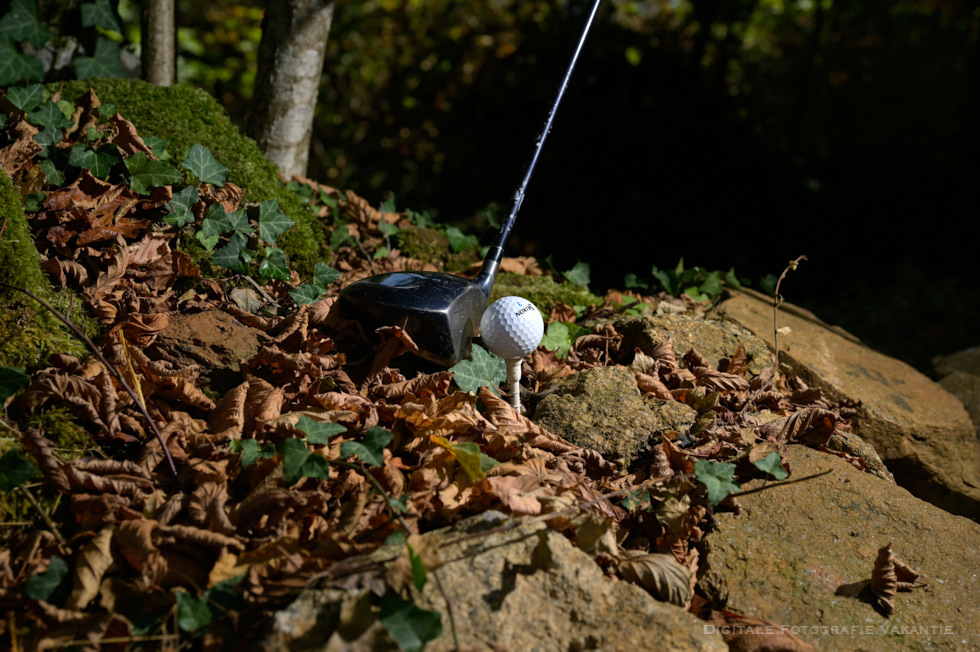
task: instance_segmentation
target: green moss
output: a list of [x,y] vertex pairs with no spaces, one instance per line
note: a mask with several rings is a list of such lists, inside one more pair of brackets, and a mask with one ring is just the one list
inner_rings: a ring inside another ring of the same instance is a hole
[[603,302],[601,298],[578,286],[566,282],[556,283],[551,276],[532,276],[509,273],[500,273],[497,278],[491,297],[491,302],[503,296],[517,295],[527,299],[536,305],[543,315],[548,316],[557,301],[570,306],[581,306],[585,307]]
[[58,450],[58,454],[65,459],[70,461],[92,453],[95,448],[92,438],[88,432],[78,425],[76,417],[65,406],[56,406],[31,415],[28,421],[28,426],[40,429]]
[[440,261],[444,261],[450,249],[449,240],[445,234],[436,230],[409,225],[400,229],[396,236],[398,246],[404,255],[408,257],[436,264]]
[[[84,355],[86,349],[63,324],[36,302],[20,292],[0,287],[0,365],[31,369],[43,365],[51,353],[60,352],[78,356]],[[0,170],[0,223],[5,224],[0,244],[0,282],[28,290],[66,312],[72,296],[70,292],[54,293],[46,276],[40,266],[38,253],[34,245],[18,191],[6,173]],[[78,317],[81,301],[75,299],[76,313],[74,318],[92,333],[98,332],[92,320]]]
[[[179,162],[189,146],[199,143],[207,147],[221,163],[230,168],[229,181],[244,188],[246,202],[258,202],[273,198],[277,199],[281,208],[296,224],[280,237],[277,243],[288,255],[292,267],[303,277],[311,276],[314,264],[324,259],[328,252],[323,245],[326,239],[311,210],[293,193],[285,189],[279,181],[277,168],[266,160],[255,142],[243,135],[232,123],[218,102],[204,91],[184,85],[161,87],[134,80],[102,79],[66,82],[62,91],[63,98],[75,101],[92,87],[102,103],[114,103],[120,115],[134,124],[141,136],[153,135],[168,140],[167,149]],[[60,83],[49,87],[52,92],[61,87]]]

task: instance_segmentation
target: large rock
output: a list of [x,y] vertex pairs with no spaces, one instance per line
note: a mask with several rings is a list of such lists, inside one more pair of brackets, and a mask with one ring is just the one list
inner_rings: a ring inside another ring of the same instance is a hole
[[[784,302],[779,310],[779,326],[792,329],[779,337],[780,359],[811,385],[825,388],[832,396],[861,402],[858,415],[852,422],[853,432],[874,446],[898,483],[919,497],[954,513],[980,519],[980,448],[974,427],[961,402],[938,384],[904,363],[867,348],[853,338],[825,324],[803,309]],[[771,298],[749,290],[733,292],[712,311],[714,316],[734,321],[773,344],[773,311]]]
[[[948,513],[918,499],[900,487],[861,472],[839,458],[794,444],[788,450],[794,480],[830,470],[829,474],[794,483],[773,486],[739,498],[743,513],[715,513],[716,528],[706,536],[706,570],[699,583],[719,605],[747,616],[765,619],[786,627],[820,650],[971,650],[980,644],[980,582],[977,563],[980,558],[980,524]],[[895,557],[920,573],[926,586],[896,593],[894,614],[887,618],[876,606],[867,586],[879,548],[890,543]],[[760,488],[765,480],[747,482],[742,489]]]
[[729,321],[711,320],[691,315],[668,313],[654,316],[625,318],[616,323],[616,329],[624,334],[623,346],[631,349],[636,347],[648,352],[670,336],[675,356],[679,359],[694,348],[717,368],[721,360],[731,358],[740,347],[746,352],[748,372],[752,375],[758,375],[762,369],[772,364],[770,351],[765,342],[748,330]]
[[692,408],[670,401],[659,401],[649,407],[642,399],[633,373],[621,367],[598,367],[570,375],[553,382],[549,388],[555,390],[538,404],[533,419],[548,430],[574,444],[596,450],[609,460],[628,465],[638,454],[648,449],[651,442],[660,433],[670,430],[681,430],[695,421],[696,413]]
[[939,357],[934,360],[934,368],[941,386],[961,400],[975,425],[978,439],[980,439],[980,347],[974,347],[951,355]]
[[[607,650],[655,650],[724,652],[728,649],[718,634],[707,631],[705,624],[680,607],[657,601],[636,585],[606,577],[592,559],[559,534],[538,523],[451,543],[439,551],[445,563],[436,571],[445,593],[443,597],[431,576],[416,604],[422,608],[442,612],[443,635],[426,645],[426,652],[447,652],[455,649],[446,604],[447,597],[452,607],[461,649],[528,651]],[[339,651],[397,649],[385,630],[372,617],[367,588],[349,592],[342,606],[343,590],[308,590],[292,605],[275,616],[273,629],[258,648],[264,650],[310,650]],[[498,512],[487,512],[433,534],[445,542],[501,525],[506,517]],[[391,557],[393,551],[386,548],[373,555],[377,558]]]

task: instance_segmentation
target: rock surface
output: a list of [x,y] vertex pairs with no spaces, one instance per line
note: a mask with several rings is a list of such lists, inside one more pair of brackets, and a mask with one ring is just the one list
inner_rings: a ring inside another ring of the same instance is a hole
[[[960,401],[938,384],[904,363],[876,352],[825,324],[803,309],[785,303],[780,307],[779,326],[792,329],[779,339],[780,359],[811,385],[825,388],[832,396],[861,402],[858,415],[851,424],[855,434],[874,446],[897,482],[917,496],[953,513],[980,519],[980,447],[973,424]],[[772,304],[770,298],[748,289],[732,293],[713,310],[713,315],[734,321],[772,343]]]
[[961,400],[976,428],[977,436],[980,440],[980,347],[974,347],[948,356],[939,357],[934,360],[934,369],[941,385],[948,391]]
[[748,357],[747,365],[750,375],[758,375],[762,369],[772,364],[771,353],[765,342],[749,331],[729,321],[711,320],[685,314],[662,314],[653,316],[623,319],[616,323],[616,329],[624,334],[624,340],[621,346],[631,351],[635,346],[648,353],[668,337],[672,338],[674,352],[678,360],[694,347],[717,369],[721,359],[730,359],[741,345]]
[[[861,472],[839,458],[794,444],[788,450],[795,480],[830,469],[832,473],[801,482],[774,487],[738,498],[744,509],[742,514],[715,513],[717,528],[706,536],[706,567],[701,585],[726,608],[744,615],[769,620],[786,627],[820,650],[971,650],[980,644],[980,524],[952,515],[918,499],[900,487]],[[896,593],[894,614],[888,619],[873,603],[875,599],[866,588],[879,548],[891,542],[896,557],[921,574],[926,586]],[[743,489],[760,487],[762,479],[746,483]]]
[[642,399],[633,373],[621,367],[598,367],[570,375],[555,381],[549,386],[556,390],[540,402],[534,414],[534,421],[555,434],[574,444],[596,450],[609,460],[627,465],[656,438],[657,433],[667,430],[677,430],[693,422],[695,414],[689,407],[690,420],[683,419],[683,411],[673,407],[656,406],[652,409]]
[[[452,606],[461,648],[472,650],[548,651],[587,650],[628,651],[653,650],[724,652],[728,649],[719,634],[708,632],[705,624],[680,607],[657,601],[638,586],[606,577],[592,559],[559,534],[537,523],[448,545],[440,551],[444,564],[436,572]],[[310,589],[276,617],[274,627],[258,650],[398,650],[386,632],[376,620],[369,624],[351,614],[370,612],[366,588],[349,592]],[[416,604],[422,608],[442,612],[443,635],[426,645],[426,652],[446,652],[455,649],[444,599],[431,576]],[[498,512],[487,512],[432,534],[447,541],[471,532],[501,525],[506,517]],[[391,550],[383,549],[376,556],[391,555]]]

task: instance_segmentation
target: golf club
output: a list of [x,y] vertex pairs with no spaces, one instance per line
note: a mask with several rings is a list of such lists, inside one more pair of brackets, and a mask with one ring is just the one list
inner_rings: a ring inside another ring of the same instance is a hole
[[489,249],[478,275],[472,280],[446,273],[405,271],[382,274],[353,283],[341,291],[337,307],[341,315],[359,321],[367,330],[385,326],[398,326],[404,329],[419,348],[418,355],[435,363],[448,366],[469,356],[471,340],[477,333],[482,314],[488,302],[508,237],[524,198],[525,191],[601,1],[595,0],[543,129],[538,137],[522,180],[514,195],[509,213],[502,224],[495,242]]

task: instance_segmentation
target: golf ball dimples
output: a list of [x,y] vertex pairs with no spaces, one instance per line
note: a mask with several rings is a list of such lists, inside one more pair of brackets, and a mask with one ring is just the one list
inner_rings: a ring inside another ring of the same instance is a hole
[[481,320],[481,337],[491,352],[506,359],[520,359],[534,351],[541,342],[544,332],[543,318],[534,304],[523,298],[515,296],[508,296],[497,300],[486,309]]

